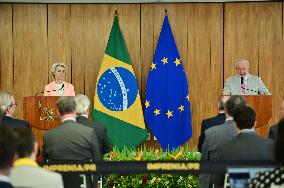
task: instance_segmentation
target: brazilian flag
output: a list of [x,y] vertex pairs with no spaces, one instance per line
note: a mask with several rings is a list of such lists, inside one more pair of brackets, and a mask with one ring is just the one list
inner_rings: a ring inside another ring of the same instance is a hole
[[94,103],[93,116],[96,122],[104,124],[107,128],[108,132],[108,136],[113,145],[118,147],[120,150],[125,147],[132,148],[130,147],[135,147],[142,143],[148,136],[145,125],[141,103],[137,82],[132,66],[131,62],[118,22],[117,16],[115,16],[102,64],[98,75]]

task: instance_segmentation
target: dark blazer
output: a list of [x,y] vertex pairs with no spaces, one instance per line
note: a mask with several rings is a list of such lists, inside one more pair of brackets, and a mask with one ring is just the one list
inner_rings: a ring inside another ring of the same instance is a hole
[[274,140],[276,139],[278,131],[278,124],[274,124],[276,125],[271,126],[269,130],[269,133],[268,138]]
[[101,154],[99,148],[98,140],[96,135],[94,129],[84,126],[75,122],[76,121],[68,120],[56,127],[47,131],[44,135],[43,140],[43,151],[45,160],[75,160],[86,161],[91,159],[94,160],[101,160]]
[[[221,146],[216,150],[216,160],[273,160],[273,141],[268,139],[263,138],[259,136],[254,132],[249,132],[247,133],[239,133],[237,137],[228,143]],[[223,187],[224,179],[224,175],[216,175],[211,179],[213,179],[213,183],[218,187]]]
[[203,120],[201,124],[201,131],[198,144],[198,151],[200,152],[202,151],[202,147],[205,139],[205,131],[210,128],[224,123],[226,118],[225,115],[225,113],[219,113],[218,115],[207,119]]
[[2,119],[2,125],[8,127],[13,128],[17,128],[15,127],[21,126],[26,128],[31,129],[29,123],[23,120],[16,119],[9,116],[4,116]]
[[0,181],[0,188],[13,188],[13,187],[10,183],[6,182],[4,182]]
[[94,122],[87,118],[83,116],[79,116],[76,118],[76,122],[94,129],[96,133],[98,139],[100,151],[103,154],[109,153],[112,149],[112,146],[107,135],[107,129],[103,124],[97,123]]

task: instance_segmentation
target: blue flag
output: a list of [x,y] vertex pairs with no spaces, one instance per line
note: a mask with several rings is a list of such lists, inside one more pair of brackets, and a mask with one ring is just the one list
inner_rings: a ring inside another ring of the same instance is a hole
[[192,135],[190,104],[188,90],[187,79],[174,38],[168,19],[168,16],[165,16],[157,46],[148,76],[146,90],[146,96],[144,116],[148,126],[159,142],[164,150],[171,150],[180,146],[190,139]]

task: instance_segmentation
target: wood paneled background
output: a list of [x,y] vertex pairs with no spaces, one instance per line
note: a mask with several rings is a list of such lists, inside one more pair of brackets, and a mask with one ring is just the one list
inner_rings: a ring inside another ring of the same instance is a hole
[[217,99],[221,94],[225,79],[234,74],[234,64],[236,59],[243,57],[250,61],[250,72],[260,76],[273,95],[273,119],[271,123],[277,122],[279,115],[279,105],[284,96],[283,28],[283,2],[254,2],[252,3],[181,3],[159,4],[4,4],[0,4],[0,47],[1,91],[10,91],[14,93],[18,104],[17,117],[22,119],[22,101],[24,96],[31,96],[44,89],[44,85],[53,80],[50,71],[50,66],[57,61],[64,61],[69,67],[66,80],[74,84],[76,93],[86,93],[92,100],[94,95],[96,79],[103,56],[112,24],[115,10],[118,10],[120,26],[124,36],[138,81],[141,95],[144,102],[146,80],[155,49],[164,16],[167,8],[171,25],[187,76],[189,85],[192,113],[193,136],[189,143],[196,146],[200,132],[200,120],[217,114]]

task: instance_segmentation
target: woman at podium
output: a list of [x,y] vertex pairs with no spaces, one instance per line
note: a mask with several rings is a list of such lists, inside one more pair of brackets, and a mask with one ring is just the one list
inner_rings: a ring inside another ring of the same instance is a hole
[[52,82],[45,86],[44,95],[45,96],[75,96],[74,86],[73,85],[69,83],[64,81],[65,76],[66,74],[67,66],[63,63],[54,63],[51,68],[51,72],[52,74],[55,79],[56,80]]

